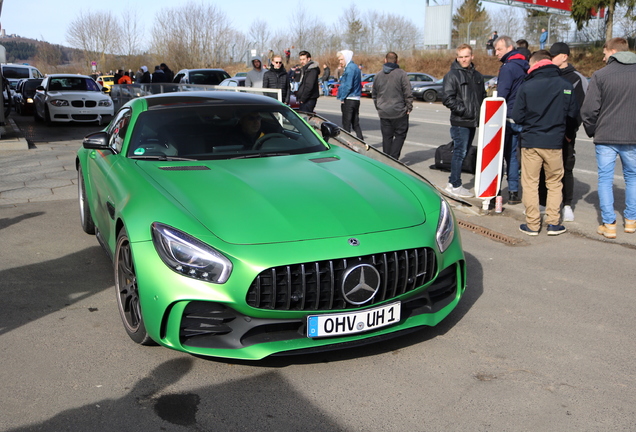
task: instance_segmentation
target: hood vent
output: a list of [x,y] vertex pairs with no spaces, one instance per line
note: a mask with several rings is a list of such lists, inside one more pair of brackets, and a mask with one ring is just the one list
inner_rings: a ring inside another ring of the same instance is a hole
[[210,168],[206,166],[163,166],[158,168],[162,170],[173,171],[189,171],[206,170],[210,170]]
[[310,159],[312,162],[317,163],[321,163],[337,161],[340,159],[336,157],[326,157],[322,158]]

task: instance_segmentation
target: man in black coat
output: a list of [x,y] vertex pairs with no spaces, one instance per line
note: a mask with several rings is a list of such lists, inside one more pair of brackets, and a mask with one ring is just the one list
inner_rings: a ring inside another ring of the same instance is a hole
[[471,45],[463,44],[458,47],[456,51],[457,55],[456,60],[452,63],[450,71],[444,76],[444,95],[443,104],[451,110],[450,121],[451,125],[450,132],[454,144],[449,181],[445,189],[449,194],[463,198],[473,197],[472,193],[462,187],[461,172],[463,161],[472,144],[479,121],[481,104],[486,95],[483,75],[477,71],[473,63],[473,54]]
[[579,122],[579,106],[573,94],[573,85],[560,76],[559,68],[552,63],[549,51],[539,50],[531,56],[529,73],[518,90],[511,117],[522,129],[520,136],[521,158],[521,182],[523,190],[522,201],[526,209],[526,223],[519,226],[520,230],[528,235],[538,235],[541,225],[538,188],[541,168],[545,170],[546,184],[548,190],[545,219],[548,235],[558,235],[564,233],[567,229],[559,223],[562,198],[562,179],[564,170],[563,165],[562,149],[564,140],[574,138],[568,134],[573,130],[566,125]]
[[272,65],[268,71],[266,71],[263,77],[263,88],[281,89],[281,101],[286,104],[289,104],[291,91],[290,86],[290,82],[288,73],[283,65],[282,57],[279,55],[274,55],[272,59]]
[[311,60],[311,54],[306,51],[301,51],[299,54],[299,59],[301,66],[301,74],[300,83],[296,95],[296,97],[300,105],[299,110],[303,112],[314,112],[318,97],[320,96],[318,82],[320,74],[320,67],[315,61]]

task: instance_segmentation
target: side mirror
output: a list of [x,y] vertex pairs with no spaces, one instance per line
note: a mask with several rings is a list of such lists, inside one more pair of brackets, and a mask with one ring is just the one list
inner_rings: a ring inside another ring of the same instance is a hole
[[95,132],[85,136],[82,144],[85,149],[107,150],[111,149],[108,143],[108,133],[101,131]]
[[340,128],[337,124],[330,122],[326,121],[321,124],[321,133],[324,140],[327,141],[331,138],[338,136],[340,133]]
[[41,86],[36,87],[36,91],[43,91],[45,90],[43,86],[39,85]]

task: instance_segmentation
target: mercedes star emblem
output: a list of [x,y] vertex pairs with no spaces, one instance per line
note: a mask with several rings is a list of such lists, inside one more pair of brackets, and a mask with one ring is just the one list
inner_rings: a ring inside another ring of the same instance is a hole
[[367,264],[359,264],[346,270],[343,275],[342,290],[343,295],[346,301],[354,305],[361,305],[366,303],[373,299],[377,292],[380,286],[380,275],[374,266]]

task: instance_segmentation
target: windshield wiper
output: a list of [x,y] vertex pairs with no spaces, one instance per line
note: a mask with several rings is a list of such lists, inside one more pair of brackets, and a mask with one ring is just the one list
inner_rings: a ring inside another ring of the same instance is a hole
[[228,159],[237,159],[256,158],[264,157],[279,156],[286,156],[292,154],[288,152],[271,152],[269,153],[254,153],[243,155],[238,156],[230,158]]

